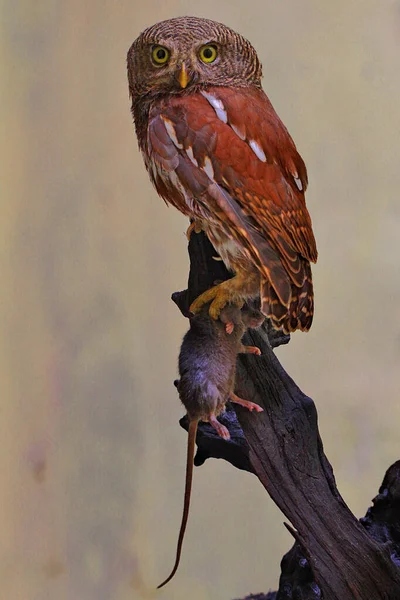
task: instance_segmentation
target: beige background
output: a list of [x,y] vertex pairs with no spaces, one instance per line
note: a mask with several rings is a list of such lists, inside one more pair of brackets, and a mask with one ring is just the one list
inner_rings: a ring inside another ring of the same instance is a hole
[[[264,64],[264,87],[295,140],[309,168],[310,182],[308,198],[321,257],[315,272],[316,318],[310,334],[297,334],[278,356],[299,385],[317,401],[321,432],[343,496],[357,515],[363,515],[389,464],[399,458],[400,250],[400,5],[398,1],[346,0],[215,1],[49,0],[40,2],[1,0],[2,123],[0,248],[1,253],[0,420],[0,597],[12,600],[121,600],[145,597],[130,585],[134,573],[150,586],[161,582],[172,565],[181,511],[186,435],[176,424],[182,413],[173,385],[179,343],[187,325],[169,299],[171,292],[184,287],[187,278],[186,219],[158,199],[146,176],[131,123],[125,68],[126,51],[140,31],[157,20],[188,13],[223,21],[252,40]],[[281,556],[292,544],[280,514],[255,478],[219,461],[210,461],[195,473],[195,493],[180,573],[157,597],[163,600],[227,600],[276,587]]]

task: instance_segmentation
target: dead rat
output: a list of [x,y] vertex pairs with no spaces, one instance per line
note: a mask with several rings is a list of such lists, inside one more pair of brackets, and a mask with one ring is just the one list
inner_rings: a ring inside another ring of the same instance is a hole
[[179,357],[179,369],[180,379],[175,383],[181,400],[187,411],[189,423],[184,502],[183,512],[177,547],[175,564],[168,578],[159,585],[158,589],[167,584],[174,577],[179,565],[184,535],[188,519],[192,482],[196,435],[199,421],[207,421],[223,439],[230,439],[229,430],[216,419],[222,413],[228,400],[241,405],[252,411],[260,412],[264,409],[255,403],[239,398],[234,392],[237,354],[244,353],[261,354],[259,348],[252,346],[244,346],[241,340],[247,328],[256,328],[262,324],[264,317],[260,311],[248,308],[241,310],[233,306],[227,306],[221,312],[219,321],[215,321],[209,317],[208,306],[204,306],[201,312],[190,318],[190,328],[183,339]]

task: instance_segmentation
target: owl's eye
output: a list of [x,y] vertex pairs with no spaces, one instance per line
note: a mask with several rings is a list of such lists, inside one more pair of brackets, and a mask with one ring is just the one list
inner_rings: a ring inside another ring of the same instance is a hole
[[169,59],[170,55],[169,50],[163,46],[157,45],[152,48],[152,58],[155,64],[160,65],[166,64]]
[[203,62],[208,64],[214,62],[216,59],[218,54],[217,52],[217,48],[215,45],[209,44],[204,46],[200,49],[200,50],[199,54],[200,58]]

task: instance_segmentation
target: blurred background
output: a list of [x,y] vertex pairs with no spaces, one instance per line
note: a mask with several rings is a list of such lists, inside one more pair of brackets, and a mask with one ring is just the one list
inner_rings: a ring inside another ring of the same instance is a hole
[[[162,600],[227,600],[277,588],[280,559],[293,542],[281,523],[284,519],[255,477],[214,459],[195,471],[194,496],[181,567],[174,581],[156,595],[144,592],[164,579],[172,566],[182,506],[186,434],[177,424],[182,412],[173,384],[180,342],[188,324],[170,300],[170,293],[185,287],[188,267],[184,217],[163,203],[152,188],[138,152],[130,114],[125,59],[130,44],[145,27],[159,20],[188,13],[222,21],[252,40],[264,65],[264,87],[308,165],[310,183],[307,197],[321,258],[314,269],[317,314],[310,334],[295,333],[289,346],[278,350],[281,361],[303,390],[316,401],[325,450],[333,465],[341,493],[356,515],[363,516],[389,465],[399,458],[400,258],[400,1],[372,0],[234,1],[112,0],[61,1],[0,0],[3,140],[0,163],[2,188],[0,231],[1,264],[0,407],[0,597],[15,600],[123,600],[156,597]],[[133,587],[142,579],[143,590]]]

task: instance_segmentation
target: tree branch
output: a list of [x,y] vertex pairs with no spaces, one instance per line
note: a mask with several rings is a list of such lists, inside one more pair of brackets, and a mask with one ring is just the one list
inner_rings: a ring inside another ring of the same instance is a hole
[[[264,324],[261,329],[247,331],[244,340],[245,344],[259,346],[262,352],[262,357],[239,355],[236,385],[238,395],[263,406],[265,412],[254,415],[238,406],[228,411],[221,419],[231,432],[232,440],[227,442],[212,434],[208,425],[203,423],[199,430],[196,464],[201,464],[210,456],[225,458],[235,466],[255,473],[272,498],[290,522],[298,541],[282,561],[282,578],[276,600],[293,598],[293,582],[284,575],[284,569],[299,579],[298,566],[306,576],[308,592],[298,598],[311,599],[322,597],[326,600],[398,600],[400,596],[400,573],[398,555],[381,533],[382,539],[369,535],[366,523],[360,523],[350,511],[337,490],[332,468],[325,455],[318,429],[316,408],[313,401],[303,393],[285,371],[271,349],[289,341],[289,337],[273,330]],[[229,276],[222,262],[212,259],[217,254],[204,234],[192,234],[189,246],[191,265],[187,290],[174,294],[173,299],[186,317],[191,302],[217,280],[226,280]],[[378,511],[375,503],[373,515],[371,530],[375,528]],[[398,533],[398,523],[392,530]]]

